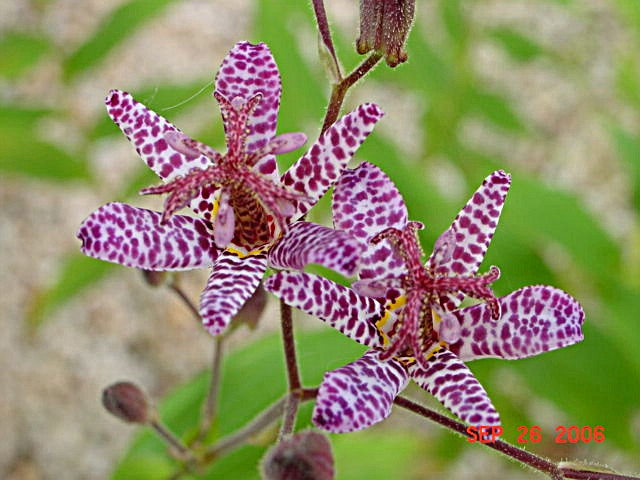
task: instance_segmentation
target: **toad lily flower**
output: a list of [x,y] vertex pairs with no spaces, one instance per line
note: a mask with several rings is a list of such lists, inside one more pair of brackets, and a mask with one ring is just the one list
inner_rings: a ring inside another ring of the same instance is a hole
[[[351,290],[321,277],[299,272],[281,272],[268,278],[264,287],[291,305],[320,318],[353,339],[371,348],[361,359],[326,374],[319,391],[313,417],[315,425],[335,433],[349,432],[367,427],[389,416],[394,399],[411,378],[465,422],[475,425],[499,425],[499,416],[486,392],[463,361],[483,358],[520,359],[573,344],[581,340],[584,313],[578,302],[565,292],[549,286],[527,286],[501,298],[495,297],[489,285],[499,278],[499,270],[492,266],[486,274],[477,274],[498,222],[510,183],[510,176],[499,170],[488,176],[450,226],[436,241],[434,251],[424,264],[416,232],[423,224],[409,221],[404,201],[390,179],[374,165],[363,163],[358,168],[345,171],[335,189],[333,200],[334,226],[361,240],[368,247],[361,259],[359,278]],[[481,302],[461,309],[460,304],[466,296]]]
[[[269,251],[276,243],[280,246],[272,264],[277,267],[301,268],[308,262],[319,263],[348,275],[352,274],[362,247],[345,233],[305,222],[293,222],[303,216],[338,179],[341,172],[382,115],[382,111],[374,104],[362,105],[333,124],[281,178],[274,155],[298,149],[307,139],[301,132],[275,135],[281,92],[280,75],[267,45],[240,42],[228,53],[216,77],[214,96],[220,104],[228,148],[224,155],[184,134],[166,120],[136,101],[127,92],[113,90],[106,99],[107,112],[133,144],[144,161],[166,184],[144,189],[143,194],[168,194],[163,214],[120,203],[109,203],[91,214],[83,223],[78,233],[85,255],[147,270],[162,271],[214,267],[201,297],[200,312],[206,328],[214,335],[221,333],[257,287],[270,261]],[[175,214],[177,210],[188,205],[200,218]],[[310,235],[324,240],[312,244],[300,241]]]

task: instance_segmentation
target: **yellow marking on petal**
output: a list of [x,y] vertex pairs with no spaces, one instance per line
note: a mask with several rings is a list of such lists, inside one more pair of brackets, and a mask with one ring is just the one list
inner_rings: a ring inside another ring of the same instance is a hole
[[395,310],[405,305],[407,300],[406,296],[405,295],[401,295],[394,300],[388,303],[389,304],[384,307],[390,310]]
[[391,312],[405,305],[406,303],[406,296],[402,295],[392,301],[388,302],[385,306],[385,313],[375,324],[382,339],[383,345],[384,346],[388,345],[390,342],[389,338],[383,330],[384,325],[387,323],[391,316]]
[[234,255],[240,258],[246,258],[252,256],[258,255],[263,253],[267,250],[267,246],[263,246],[250,251],[249,252],[235,248],[231,247],[227,247],[225,251]]
[[431,346],[425,355],[425,359],[428,360],[432,358],[435,354],[444,348],[444,346],[439,343],[440,344],[435,344]]
[[434,325],[439,324],[442,320],[440,316],[434,309],[431,309],[433,322]]
[[211,213],[211,219],[214,220],[217,216],[219,208],[219,198],[222,192],[222,188],[219,191],[215,193],[215,198],[214,196],[213,201]]

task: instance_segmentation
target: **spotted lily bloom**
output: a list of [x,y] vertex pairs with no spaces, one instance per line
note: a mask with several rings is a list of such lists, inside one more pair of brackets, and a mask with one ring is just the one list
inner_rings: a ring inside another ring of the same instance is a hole
[[[335,433],[349,432],[367,427],[388,417],[394,399],[411,378],[463,421],[473,425],[499,425],[499,416],[486,392],[464,362],[481,358],[519,359],[570,345],[582,340],[583,309],[569,294],[549,286],[527,286],[498,299],[489,286],[500,277],[498,267],[492,267],[485,273],[477,273],[494,232],[510,185],[510,176],[499,170],[488,176],[450,226],[436,241],[434,251],[423,265],[423,253],[416,235],[422,224],[409,221],[405,203],[394,185],[384,173],[372,164],[363,163],[358,168],[344,172],[335,189],[333,200],[334,226],[359,239],[368,247],[362,258],[358,279],[350,289],[318,276],[297,272],[280,272],[267,280],[264,287],[291,305],[320,318],[351,338],[371,348],[361,359],[326,374],[319,390],[313,417],[315,425]],[[461,301],[467,297],[479,300],[475,305],[461,308]]]
[[[214,95],[221,108],[227,143],[225,154],[186,136],[165,119],[135,100],[128,93],[115,90],[108,95],[106,104],[109,115],[133,144],[144,161],[165,182],[162,186],[143,189],[142,194],[168,194],[163,213],[138,208],[122,203],[109,203],[91,214],[83,223],[78,233],[85,255],[147,270],[162,271],[214,267],[200,299],[200,311],[205,327],[214,335],[221,333],[257,287],[269,263],[276,268],[302,268],[308,262],[319,263],[348,275],[352,275],[361,247],[346,234],[299,220],[338,179],[341,172],[382,115],[382,111],[374,104],[362,105],[333,124],[284,175],[279,176],[275,155],[296,149],[307,140],[302,132],[275,135],[281,92],[280,75],[267,45],[242,42],[236,45],[224,60],[216,77]],[[198,217],[175,214],[176,210],[189,205]],[[322,237],[323,241],[312,243],[303,241],[307,236]],[[268,254],[277,242],[273,255]]]

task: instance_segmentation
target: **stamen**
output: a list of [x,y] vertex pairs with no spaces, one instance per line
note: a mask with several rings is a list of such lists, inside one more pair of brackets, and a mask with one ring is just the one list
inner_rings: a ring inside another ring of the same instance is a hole
[[198,157],[200,154],[200,152],[192,147],[185,144],[185,140],[190,138],[181,132],[171,130],[167,131],[163,134],[164,139],[173,150],[186,156],[187,158],[192,159]]
[[218,248],[225,249],[230,244],[233,239],[235,230],[235,216],[234,211],[230,203],[230,194],[225,188],[221,193],[219,199],[219,204],[215,220],[214,237],[215,244]]

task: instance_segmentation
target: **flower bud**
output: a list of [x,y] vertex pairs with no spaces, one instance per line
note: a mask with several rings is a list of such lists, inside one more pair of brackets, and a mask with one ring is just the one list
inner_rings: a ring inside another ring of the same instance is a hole
[[268,480],[332,480],[334,476],[334,464],[329,440],[323,435],[317,432],[309,431],[303,431],[285,439],[268,451],[262,462],[262,478]]
[[360,35],[356,43],[358,53],[364,54],[373,50],[385,56],[386,62],[390,67],[394,67],[401,63],[406,61],[408,57],[406,52],[403,48],[412,25],[415,11],[415,0],[360,0]]
[[126,422],[144,424],[151,420],[152,410],[145,394],[138,386],[130,382],[117,382],[104,389],[102,395],[102,402],[104,407],[113,415]]

